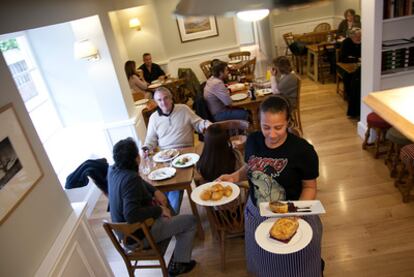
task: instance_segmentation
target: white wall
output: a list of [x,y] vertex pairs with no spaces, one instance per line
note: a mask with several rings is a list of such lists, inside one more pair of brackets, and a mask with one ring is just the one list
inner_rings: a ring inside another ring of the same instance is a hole
[[272,24],[275,25],[282,25],[291,23],[297,21],[302,21],[313,20],[316,18],[331,16],[334,14],[334,1],[325,1],[324,3],[312,4],[307,5],[303,8],[293,9],[295,8],[287,9],[280,9],[282,10],[277,9],[273,10],[270,15]]
[[361,5],[360,0],[336,0],[334,1],[335,13],[336,15],[344,17],[343,16],[345,10],[349,9],[353,9],[357,12],[355,13],[361,15]]
[[28,37],[50,92],[63,122],[64,126],[72,126],[81,123],[95,122],[102,120],[101,113],[93,88],[87,76],[87,69],[86,65],[83,61],[75,60],[73,54],[73,45],[75,38],[71,27],[69,23],[63,23],[46,27],[38,28],[27,31]]

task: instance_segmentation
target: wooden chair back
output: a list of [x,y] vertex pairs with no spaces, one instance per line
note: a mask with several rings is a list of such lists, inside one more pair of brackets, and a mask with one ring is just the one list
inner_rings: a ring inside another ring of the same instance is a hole
[[234,148],[239,150],[242,154],[244,154],[245,142],[246,144],[247,136],[247,131],[249,127],[249,122],[244,120],[226,120],[224,121],[214,122],[211,126],[218,126],[222,129],[227,131],[230,137],[230,140]]
[[331,30],[331,25],[328,23],[324,22],[319,24],[314,28],[314,32],[320,32],[327,31]]
[[234,52],[229,54],[228,56],[230,60],[243,60],[241,61],[249,60],[251,55],[252,54],[248,51],[241,51],[239,52]]
[[145,125],[148,129],[148,125],[149,119],[152,113],[156,111],[157,107],[157,104],[154,102],[150,103],[152,104],[146,106],[142,111],[142,115],[144,120]]
[[300,98],[301,90],[301,81],[300,77],[296,75],[298,81],[297,84],[297,103],[296,108],[291,111],[292,120],[291,125],[290,127],[294,130],[296,128],[300,130],[300,133],[302,136],[303,132],[301,120],[300,111],[300,102],[301,96]]
[[209,61],[205,61],[201,63],[200,62],[200,67],[204,74],[207,80],[208,79],[211,77],[212,74],[211,71],[211,60],[207,60]]
[[[161,268],[164,277],[168,276],[166,264],[163,256],[164,256],[166,248],[162,249],[156,244],[149,230],[149,228],[154,222],[153,218],[145,220],[145,222],[138,222],[133,224],[123,223],[110,223],[106,221],[103,222],[103,227],[116,249],[120,254],[124,261],[128,270],[129,276],[134,276],[134,271],[139,268]],[[135,236],[134,233],[139,230],[140,230],[144,233],[145,237],[148,242],[148,247],[145,247],[144,242]],[[138,265],[138,261],[147,261],[150,260],[159,260],[159,265],[155,264],[147,265]],[[117,234],[122,237],[121,238],[117,238]],[[126,244],[127,240],[132,243]]]
[[285,56],[290,56],[293,54],[290,51],[289,47],[294,41],[293,33],[292,32],[288,32],[288,33],[283,34],[283,39],[286,45]]
[[256,58],[256,57],[247,62],[245,66],[241,67],[240,70],[239,69],[241,75],[244,76],[245,81],[250,82],[252,82],[255,78],[255,77]]
[[187,87],[185,86],[185,82],[186,82],[184,78],[180,79],[177,79],[173,81],[168,83],[164,83],[163,86],[169,89],[173,95],[173,99],[174,103],[185,103],[187,102],[189,93]]
[[[221,270],[224,271],[225,267],[225,241],[227,237],[244,236],[244,210],[248,196],[248,184],[244,183],[239,184],[240,191],[240,195],[232,202],[222,206],[212,207],[205,206],[208,219],[210,223],[213,236],[219,239],[220,244],[221,266]],[[194,180],[197,187],[205,183],[205,181],[198,172],[195,175]]]

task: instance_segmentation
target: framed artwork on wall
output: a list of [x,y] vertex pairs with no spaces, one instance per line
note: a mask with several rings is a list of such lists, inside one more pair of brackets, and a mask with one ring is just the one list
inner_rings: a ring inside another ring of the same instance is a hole
[[42,172],[38,162],[34,154],[31,146],[13,108],[12,103],[0,108],[0,198],[0,224],[2,224],[7,217],[25,197],[39,180],[42,176]]
[[219,35],[217,25],[216,18],[213,16],[207,16],[195,17],[192,16],[188,17],[177,17],[177,24],[180,36],[182,42],[186,42],[194,40],[202,39]]

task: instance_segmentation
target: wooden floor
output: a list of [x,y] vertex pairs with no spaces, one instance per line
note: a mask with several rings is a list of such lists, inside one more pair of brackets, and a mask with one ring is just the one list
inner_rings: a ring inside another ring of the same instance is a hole
[[[304,128],[304,137],[312,143],[318,153],[320,161],[320,176],[318,180],[318,197],[323,203],[327,211],[322,217],[324,229],[322,248],[322,255],[326,263],[325,276],[414,276],[414,202],[404,205],[396,188],[382,159],[375,160],[371,153],[361,149],[362,140],[356,135],[356,126],[357,122],[346,117],[346,102],[336,94],[334,84],[320,85],[306,79],[302,83],[302,97],[301,101],[302,121]],[[204,211],[200,208],[206,233],[206,240],[202,242],[196,240],[192,257],[198,261],[198,265],[188,276],[247,276],[244,255],[244,241],[240,238],[230,239],[227,244],[227,269],[224,273],[219,270],[220,259],[218,242],[212,240]],[[92,215],[90,222],[109,261],[117,276],[126,276],[126,272],[122,261],[106,236],[101,226],[102,219],[109,218],[106,212],[107,200],[102,197]],[[162,276],[159,270],[143,270],[136,272],[136,276]],[[190,212],[186,198],[183,202],[183,213]]]

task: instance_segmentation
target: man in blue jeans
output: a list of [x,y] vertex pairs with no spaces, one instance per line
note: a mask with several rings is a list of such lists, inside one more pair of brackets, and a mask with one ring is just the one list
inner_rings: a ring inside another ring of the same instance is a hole
[[215,121],[221,121],[235,119],[244,120],[248,120],[248,113],[246,110],[242,109],[231,108],[232,102],[230,95],[229,89],[225,86],[224,82],[228,77],[229,71],[226,63],[222,61],[218,61],[213,64],[212,69],[212,76],[207,80],[206,85],[204,89],[204,99],[206,100],[210,113],[212,114]]
[[[170,276],[175,276],[189,272],[195,267],[197,261],[191,260],[191,256],[193,240],[196,232],[196,218],[192,215],[182,215],[172,216],[171,211],[168,206],[168,202],[164,194],[148,183],[143,182],[138,172],[138,166],[140,158],[138,152],[138,148],[132,138],[128,138],[115,143],[113,150],[113,157],[115,164],[109,167],[107,179],[108,179],[108,193],[111,218],[113,222],[124,222],[131,223],[142,222],[149,218],[153,218],[155,221],[150,230],[156,244],[175,235],[176,243],[173,256],[168,269]],[[138,238],[143,240],[145,245],[148,243],[142,230],[138,230],[134,235]]]

